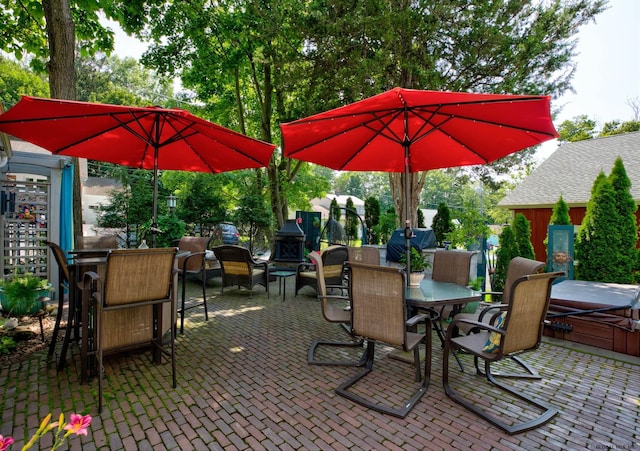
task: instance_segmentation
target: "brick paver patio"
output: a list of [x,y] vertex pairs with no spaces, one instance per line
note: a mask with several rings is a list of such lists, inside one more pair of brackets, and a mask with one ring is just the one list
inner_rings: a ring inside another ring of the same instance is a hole
[[[105,360],[105,404],[102,415],[97,415],[97,380],[80,386],[78,375],[78,349],[74,346],[65,371],[57,374],[44,349],[27,361],[0,369],[0,404],[2,408],[1,435],[15,437],[14,449],[20,449],[25,438],[32,435],[44,415],[76,412],[94,416],[88,436],[71,438],[71,449],[124,449],[128,450],[195,449],[352,449],[371,450],[394,449],[416,450],[433,449],[628,449],[640,446],[640,358],[601,355],[596,349],[587,352],[545,341],[539,351],[524,356],[543,376],[542,381],[514,382],[534,396],[557,407],[561,412],[550,423],[536,430],[511,437],[451,401],[443,392],[441,381],[441,351],[436,338],[431,384],[425,397],[404,420],[388,416],[355,405],[334,393],[335,386],[359,370],[355,368],[308,366],[305,353],[313,338],[346,339],[343,328],[324,321],[312,290],[306,288],[294,299],[292,277],[288,285],[286,303],[277,294],[277,282],[272,283],[270,300],[258,286],[251,298],[247,291],[226,290],[223,297],[215,280],[210,282],[209,293],[210,320],[205,323],[202,309],[190,309],[183,334],[177,341],[178,389],[171,389],[169,364],[154,367],[145,351]],[[396,399],[413,386],[411,367],[386,357],[388,348],[377,349],[376,376],[366,379],[363,390]],[[516,404],[500,399],[472,370],[468,360],[463,375],[452,361],[452,371],[460,384],[470,387],[482,386],[485,397],[493,397],[498,410],[523,414]],[[40,442],[44,450],[51,445],[51,433]]]

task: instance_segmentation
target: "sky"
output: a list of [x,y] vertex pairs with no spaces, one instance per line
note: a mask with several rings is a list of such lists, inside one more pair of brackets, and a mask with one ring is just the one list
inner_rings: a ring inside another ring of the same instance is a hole
[[[633,119],[633,111],[627,104],[631,99],[640,102],[640,0],[609,0],[609,8],[597,17],[595,23],[591,23],[581,28],[577,36],[577,66],[572,83],[575,93],[567,93],[560,98],[552,101],[552,109],[559,112],[554,121],[556,127],[565,120],[584,115],[593,120],[601,127],[604,123],[615,120],[628,121]],[[129,37],[112,22],[108,25],[115,31],[115,53],[121,57],[129,56],[138,59],[146,48],[145,44]],[[545,158],[558,147],[557,141],[553,140],[542,145],[538,155],[541,160]]]

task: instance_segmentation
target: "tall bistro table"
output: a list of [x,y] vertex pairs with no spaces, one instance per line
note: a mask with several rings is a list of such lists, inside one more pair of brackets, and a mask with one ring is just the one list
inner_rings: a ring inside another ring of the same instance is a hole
[[[405,293],[407,308],[414,311],[425,310],[433,311],[435,308],[450,305],[454,305],[453,314],[459,311],[461,305],[470,302],[480,301],[482,297],[482,293],[471,288],[448,282],[436,281],[426,278],[421,281],[420,286],[407,286]],[[432,338],[429,334],[427,345],[431,350],[432,344]],[[431,352],[425,353],[430,358]],[[432,363],[428,362],[429,369]]]
[[[81,360],[81,381],[84,382],[93,371],[89,356],[94,352],[96,347],[94,334],[97,320],[93,314],[93,310],[78,288],[75,295],[75,306],[70,306],[70,313],[72,308],[77,309],[79,314],[75,317],[79,320],[82,329],[80,350]],[[150,310],[150,306],[135,307],[141,310],[138,315],[134,315],[130,312],[118,311],[108,312],[109,318],[108,323],[119,323],[119,330],[131,330],[131,336],[120,334],[114,339],[118,342],[104,344],[115,347],[120,347],[128,345],[134,346],[139,342],[144,342],[148,341],[146,336],[135,335],[140,325],[134,322],[142,318],[150,317],[150,312],[142,311],[142,309]],[[89,270],[94,270],[103,277],[108,254],[111,249],[77,249],[69,252],[74,257],[75,269],[73,276],[79,284],[85,272]],[[174,276],[173,293],[173,306],[168,304],[163,307],[163,322],[162,329],[164,333],[170,327],[174,327],[171,323],[171,308],[176,308],[177,290],[177,271]],[[64,365],[69,333],[66,333],[60,358],[59,369]],[[189,255],[189,251],[178,251],[175,262],[176,266],[179,258]],[[154,352],[154,361],[159,362],[160,352]],[[133,322],[130,328],[122,327],[123,323]]]

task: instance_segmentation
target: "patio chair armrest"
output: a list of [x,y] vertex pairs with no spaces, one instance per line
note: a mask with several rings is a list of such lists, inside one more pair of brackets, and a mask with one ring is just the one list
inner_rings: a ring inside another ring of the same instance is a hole
[[[207,254],[203,251],[199,252],[192,252],[187,256],[184,259],[182,263],[182,268],[178,268],[183,271],[187,266],[188,261],[193,257],[195,257]],[[205,264],[205,258],[202,258],[202,262],[201,267],[204,268]]]
[[[493,311],[497,310],[499,312],[507,310],[508,306],[508,304],[495,304],[497,305],[493,305],[483,308],[481,311],[479,316],[478,321],[482,321],[486,315]],[[493,323],[493,317],[492,319],[491,323],[492,321]],[[495,312],[494,315],[495,317]]]
[[80,289],[83,290],[87,289],[92,285],[99,280],[100,280],[100,276],[94,271],[87,271],[83,274],[81,282],[78,284]]
[[268,274],[269,269],[268,264],[268,262],[262,262],[252,261],[252,265],[256,268],[261,268]]
[[404,324],[408,327],[412,327],[416,325],[421,322],[430,320],[430,315],[420,313],[408,319]]
[[449,325],[447,329],[447,334],[446,339],[449,340],[457,333],[458,327],[457,325],[461,323],[471,326],[470,329],[476,331],[480,330],[484,330],[490,332],[495,332],[501,335],[504,335],[506,331],[504,330],[488,324],[484,322],[466,319],[456,319],[454,318]]
[[347,301],[347,302],[351,299],[347,296],[337,295],[325,295],[324,297],[325,299],[336,300],[340,300]]
[[315,264],[306,262],[301,262],[303,263],[299,263],[296,269],[296,274],[300,274],[302,272],[311,272],[316,270],[316,268]]

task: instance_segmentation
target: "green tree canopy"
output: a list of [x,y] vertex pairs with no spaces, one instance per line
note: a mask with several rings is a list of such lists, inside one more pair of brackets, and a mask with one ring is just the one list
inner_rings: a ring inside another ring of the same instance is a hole
[[49,97],[49,88],[46,80],[21,66],[19,63],[0,56],[0,100],[5,108],[5,110],[11,107],[17,103],[22,95],[26,95],[40,97]]

